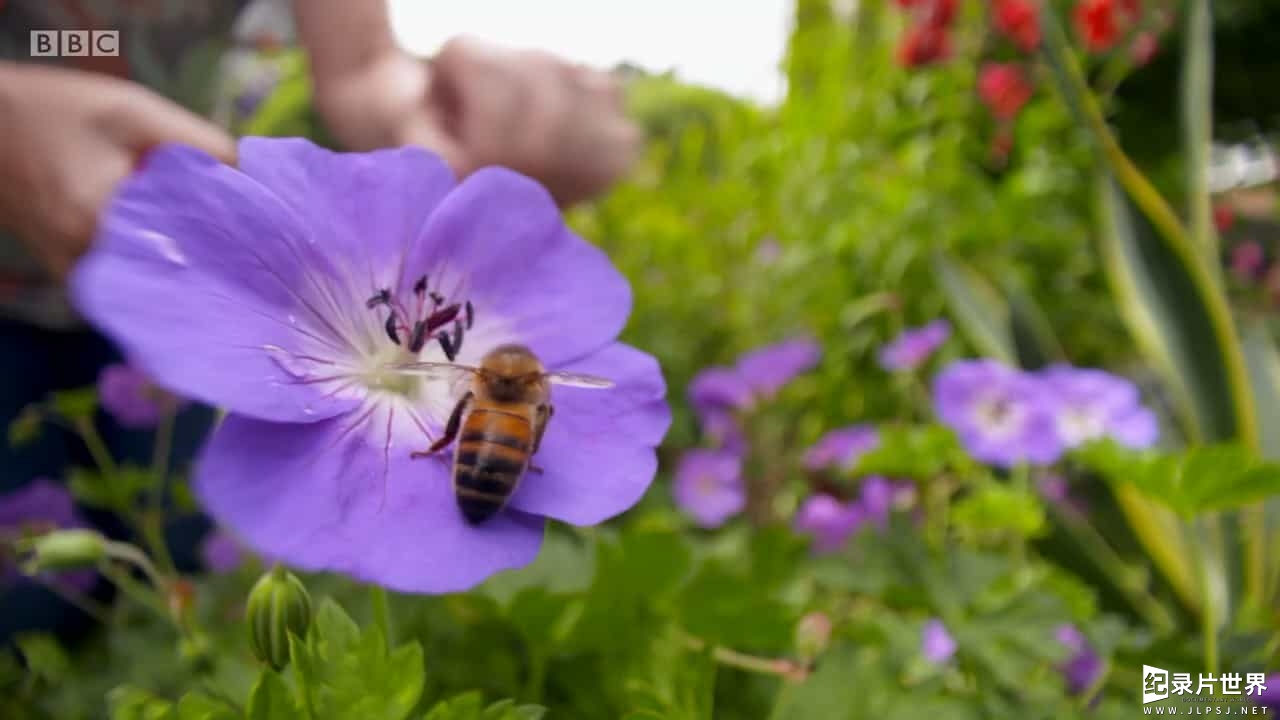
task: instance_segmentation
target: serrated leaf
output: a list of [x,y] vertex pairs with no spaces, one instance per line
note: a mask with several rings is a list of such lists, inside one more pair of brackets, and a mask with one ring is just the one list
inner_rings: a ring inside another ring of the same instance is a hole
[[1010,329],[1010,309],[992,286],[968,266],[940,252],[933,255],[934,274],[947,301],[950,311],[967,339],[981,354],[1013,365],[1017,363],[1017,353]]
[[289,690],[281,676],[269,669],[263,671],[251,690],[248,705],[248,720],[271,720],[294,717],[298,714],[298,709]]

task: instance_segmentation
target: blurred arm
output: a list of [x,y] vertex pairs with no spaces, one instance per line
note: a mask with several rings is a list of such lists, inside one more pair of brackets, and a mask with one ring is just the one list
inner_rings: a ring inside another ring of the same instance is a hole
[[323,95],[344,76],[361,73],[398,50],[391,28],[386,0],[294,0],[294,11],[300,39],[308,54],[318,95]]

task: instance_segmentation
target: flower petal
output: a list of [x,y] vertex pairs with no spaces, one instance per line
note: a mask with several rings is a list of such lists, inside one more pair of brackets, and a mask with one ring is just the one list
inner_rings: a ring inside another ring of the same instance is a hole
[[305,382],[271,348],[314,357],[338,355],[344,332],[340,318],[316,287],[314,251],[296,213],[260,183],[196,150],[168,145],[153,152],[145,169],[125,182],[105,214],[95,245],[74,270],[70,286],[78,309],[158,384],[181,395],[267,420],[311,422],[348,410],[356,401],[325,392],[322,386]]
[[406,261],[401,285],[428,270],[442,267],[467,277],[479,324],[492,316],[510,325],[511,336],[519,338],[551,367],[556,367],[601,348],[614,340],[624,325],[631,306],[630,286],[604,253],[568,230],[550,194],[534,181],[508,169],[487,167],[466,178],[438,207],[422,230],[423,236]]
[[545,472],[527,474],[510,502],[513,508],[579,525],[597,524],[628,509],[640,499],[653,480],[657,465],[655,447],[661,442],[672,420],[665,398],[665,383],[655,358],[624,344],[616,343],[565,368],[611,378],[617,385],[609,390],[588,390],[559,386],[553,391],[554,417],[550,420],[540,449],[533,459]]
[[209,513],[255,551],[302,569],[334,571],[403,592],[440,593],[468,590],[499,570],[527,565],[538,555],[545,521],[508,510],[475,527],[462,519],[450,484],[448,458],[410,460],[407,448],[393,442],[383,446],[371,429],[390,425],[379,412],[368,420],[353,427],[353,417],[341,417],[310,424],[277,424],[233,416],[227,418],[207,446],[197,470],[196,491]]
[[[396,287],[402,258],[432,212],[457,182],[445,161],[421,148],[409,147],[362,153],[335,153],[301,138],[278,139],[246,138],[239,142],[238,167],[246,174],[266,186],[290,207],[313,234],[317,243],[344,273],[344,278],[356,286],[351,289],[358,298],[366,298],[383,287]],[[416,277],[397,289],[407,296]]]

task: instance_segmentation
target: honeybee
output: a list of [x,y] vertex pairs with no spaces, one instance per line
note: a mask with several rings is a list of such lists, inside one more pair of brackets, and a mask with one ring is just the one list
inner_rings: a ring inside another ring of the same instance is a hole
[[480,524],[501,510],[513,494],[526,471],[541,472],[531,461],[539,448],[548,423],[555,411],[550,398],[552,384],[597,389],[613,388],[614,382],[603,378],[568,372],[549,372],[529,348],[516,344],[506,344],[494,348],[484,355],[478,367],[442,362],[420,362],[399,364],[392,367],[401,372],[449,380],[470,380],[470,388],[455,405],[442,435],[427,450],[410,453],[413,458],[431,457],[457,439],[452,469],[452,481],[456,501],[465,520],[472,525]]

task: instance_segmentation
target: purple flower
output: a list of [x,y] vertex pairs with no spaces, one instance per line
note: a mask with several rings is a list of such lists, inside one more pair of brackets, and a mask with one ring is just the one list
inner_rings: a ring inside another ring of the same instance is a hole
[[1256,279],[1265,265],[1265,252],[1262,246],[1256,241],[1250,240],[1236,245],[1231,252],[1230,263],[1233,274],[1239,279],[1246,282]]
[[1132,382],[1100,370],[1075,368],[1067,365],[1057,365],[1041,371],[1040,377],[1054,398],[1053,409],[1058,434],[1065,448],[1074,448],[1088,441],[1107,436],[1128,447],[1140,449],[1152,446],[1158,439],[1158,424],[1153,412],[1141,404],[1138,388]]
[[1255,689],[1253,694],[1252,701],[1256,705],[1274,710],[1280,710],[1280,673],[1273,673],[1265,677],[1262,690]]
[[219,574],[231,572],[237,569],[242,565],[245,558],[244,553],[238,541],[229,533],[221,529],[215,529],[206,535],[200,546],[200,554],[204,567],[212,572]]
[[1092,686],[1103,670],[1103,661],[1088,644],[1082,633],[1073,625],[1066,624],[1059,627],[1055,634],[1058,641],[1070,651],[1070,656],[1059,668],[1072,694],[1080,694]]
[[821,347],[811,339],[797,338],[756,349],[740,357],[737,364],[737,370],[757,397],[770,397],[800,374],[816,366],[820,358]]
[[882,368],[891,371],[908,371],[916,369],[950,337],[951,327],[947,321],[940,319],[918,328],[908,329],[882,348],[879,355],[879,361]]
[[940,619],[931,619],[922,627],[921,642],[921,652],[928,661],[937,664],[945,663],[954,655],[957,649],[957,645]]
[[[229,411],[203,452],[194,476],[194,490],[214,519],[254,551],[303,569],[335,571],[409,593],[467,590],[499,570],[527,565],[537,555],[547,517],[581,525],[597,524],[632,507],[651,484],[656,467],[655,448],[670,425],[662,373],[652,357],[615,341],[631,309],[630,287],[604,254],[569,231],[549,194],[534,181],[502,168],[484,168],[457,184],[444,161],[416,147],[349,155],[328,152],[303,139],[243,138],[234,169],[190,148],[167,146],[152,152],[145,169],[122,184],[103,220],[95,246],[73,272],[72,291],[80,310],[161,385]],[[534,459],[543,472],[527,474],[503,511],[477,526],[464,521],[453,493],[450,451],[414,461],[410,454],[437,439],[465,387],[450,381],[394,371],[388,365],[410,361],[476,363],[491,349],[512,342],[527,345],[552,369],[607,376],[616,387],[592,391],[557,386],[553,394],[555,412]]]
[[876,447],[880,441],[877,429],[872,425],[859,424],[827,432],[813,445],[807,451],[804,458],[805,467],[811,470],[817,470],[832,466],[847,468],[855,466],[862,455]]
[[742,511],[746,503],[746,494],[741,475],[741,461],[739,457],[729,452],[698,449],[686,452],[681,458],[675,472],[673,492],[677,505],[703,528],[713,528],[721,526],[729,519]]
[[909,506],[915,499],[915,486],[910,483],[895,483],[878,476],[869,476],[862,481],[859,499],[859,504],[866,518],[874,522],[883,529],[887,524],[890,514],[894,509]]
[[941,421],[955,431],[968,452],[978,460],[1006,468],[1024,462],[1049,465],[1059,458],[1063,449],[1056,428],[1050,394],[1035,378],[993,360],[965,360],[951,363],[935,377],[933,385],[933,406]]
[[777,262],[781,254],[781,247],[776,238],[770,236],[765,238],[757,245],[755,256],[757,262],[763,265],[771,265]]
[[794,519],[794,528],[798,532],[812,537],[812,551],[817,554],[827,554],[839,551],[863,524],[865,519],[861,506],[855,502],[844,503],[834,497],[824,494],[809,496],[800,506]]
[[[0,496],[0,540],[7,541],[43,534],[56,529],[88,528],[80,515],[71,496],[64,487],[44,478],[36,478],[21,488]],[[78,570],[52,575],[53,582],[70,590],[85,592],[94,586],[96,575],[92,570]],[[0,555],[0,580],[6,583],[23,581],[27,578],[10,559]]]
[[103,368],[99,375],[97,386],[100,403],[115,419],[123,427],[138,429],[154,427],[166,409],[166,404],[172,405],[174,401],[167,393],[153,385],[147,376],[130,364],[112,364]]

